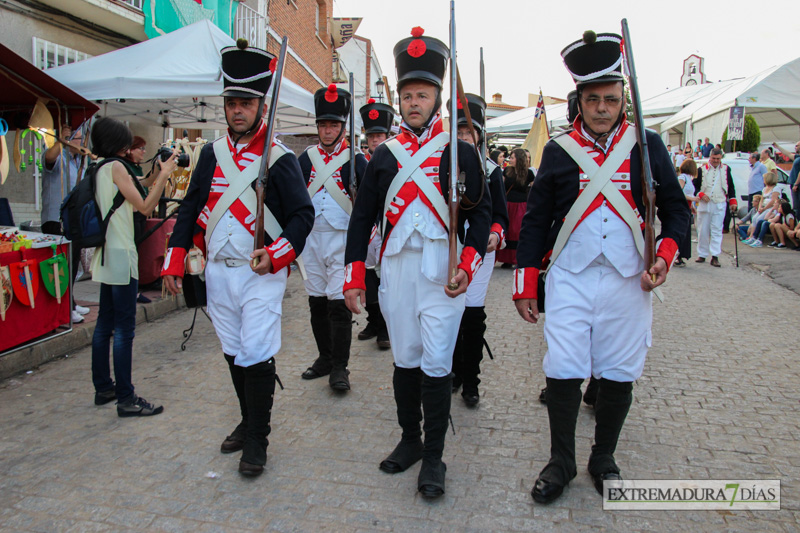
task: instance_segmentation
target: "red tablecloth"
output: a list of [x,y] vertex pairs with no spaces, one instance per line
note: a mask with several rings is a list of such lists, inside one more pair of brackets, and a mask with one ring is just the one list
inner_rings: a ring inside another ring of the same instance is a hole
[[[150,284],[155,281],[160,277],[160,273],[164,260],[167,235],[172,232],[176,221],[174,217],[167,221],[143,242],[138,246],[139,264],[139,286]],[[147,219],[146,232],[155,226],[163,219]]]
[[[38,291],[35,300],[35,308],[24,305],[15,296],[7,312],[5,321],[0,321],[0,352],[1,352],[53,331],[60,325],[69,324],[70,318],[70,291],[68,286],[59,306],[56,299],[48,293],[40,279]],[[50,258],[53,254],[52,249],[48,247],[39,249],[25,249],[0,255],[0,265],[4,266],[27,259],[34,259],[38,261]],[[61,244],[57,251],[64,254],[69,264],[70,256],[68,244]]]

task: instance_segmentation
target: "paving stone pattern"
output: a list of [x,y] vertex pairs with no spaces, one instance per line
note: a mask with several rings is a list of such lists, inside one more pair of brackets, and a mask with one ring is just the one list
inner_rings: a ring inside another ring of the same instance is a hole
[[[750,269],[734,269],[726,255],[721,269],[693,264],[673,271],[665,291],[667,303],[655,305],[653,344],[643,376],[635,385],[635,398],[616,457],[626,478],[701,479],[781,479],[783,510],[772,512],[605,512],[585,469],[593,433],[593,415],[584,405],[579,416],[577,446],[579,472],[561,499],[547,507],[535,504],[528,493],[550,453],[546,409],[536,398],[545,381],[540,367],[545,348],[541,326],[528,326],[517,316],[510,299],[511,271],[495,269],[487,302],[488,336],[496,360],[484,359],[480,407],[469,410],[455,394],[452,413],[456,434],[448,433],[446,445],[447,494],[437,502],[425,502],[416,492],[417,465],[401,475],[382,474],[377,465],[400,439],[391,387],[391,353],[378,351],[373,341],[354,341],[350,368],[353,391],[341,397],[329,389],[326,380],[302,381],[299,376],[315,357],[305,294],[298,276],[291,276],[283,311],[283,348],[276,361],[285,389],[276,393],[268,466],[261,478],[244,479],[236,472],[239,456],[219,454],[219,444],[238,422],[238,407],[216,336],[206,317],[199,315],[197,329],[185,352],[180,351],[181,332],[192,321],[189,309],[139,327],[134,344],[134,381],[138,394],[165,405],[165,413],[152,418],[119,419],[112,404],[94,407],[88,348],[0,384],[0,530],[7,531],[404,531],[797,531],[800,518],[800,438],[798,373],[800,297]],[[742,295],[749,295],[747,310],[741,308]],[[353,332],[363,327],[363,314]]]

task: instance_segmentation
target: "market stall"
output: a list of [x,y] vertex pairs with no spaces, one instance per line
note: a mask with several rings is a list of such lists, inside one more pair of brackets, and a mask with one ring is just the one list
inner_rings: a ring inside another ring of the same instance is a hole
[[71,308],[70,275],[70,243],[62,237],[29,232],[21,232],[16,227],[0,227],[0,355],[9,350],[18,348],[43,336],[52,336],[60,326],[66,326],[65,332],[71,329],[70,312]]

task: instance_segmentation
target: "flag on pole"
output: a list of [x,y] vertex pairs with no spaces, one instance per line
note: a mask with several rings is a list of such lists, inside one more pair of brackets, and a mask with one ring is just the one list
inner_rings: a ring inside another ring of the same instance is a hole
[[532,160],[531,164],[534,168],[538,169],[540,165],[544,146],[549,141],[549,135],[542,92],[540,88],[539,100],[537,104],[531,129],[528,134],[522,146],[523,149],[527,149],[530,152]]

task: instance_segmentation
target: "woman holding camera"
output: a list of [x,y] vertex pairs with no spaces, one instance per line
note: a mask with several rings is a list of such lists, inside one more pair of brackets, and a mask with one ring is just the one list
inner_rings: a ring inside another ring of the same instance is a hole
[[[104,245],[96,250],[92,263],[92,280],[101,283],[99,312],[92,343],[92,376],[95,389],[95,404],[99,406],[117,399],[117,412],[120,417],[157,415],[163,411],[163,407],[151,404],[135,394],[131,378],[132,343],[134,336],[138,282],[138,256],[134,239],[133,212],[137,211],[148,216],[157,204],[168,178],[176,166],[174,153],[166,162],[157,161],[158,173],[147,197],[143,198],[134,182],[135,178],[121,161],[132,146],[133,136],[129,128],[119,121],[106,117],[95,123],[91,133],[93,150],[99,157],[98,164],[107,158],[119,159],[97,168],[95,197],[101,212],[104,216],[109,212],[118,193],[122,194],[124,201],[110,217]],[[109,363],[110,341],[112,334],[114,339],[113,355],[116,384],[111,380]]]

